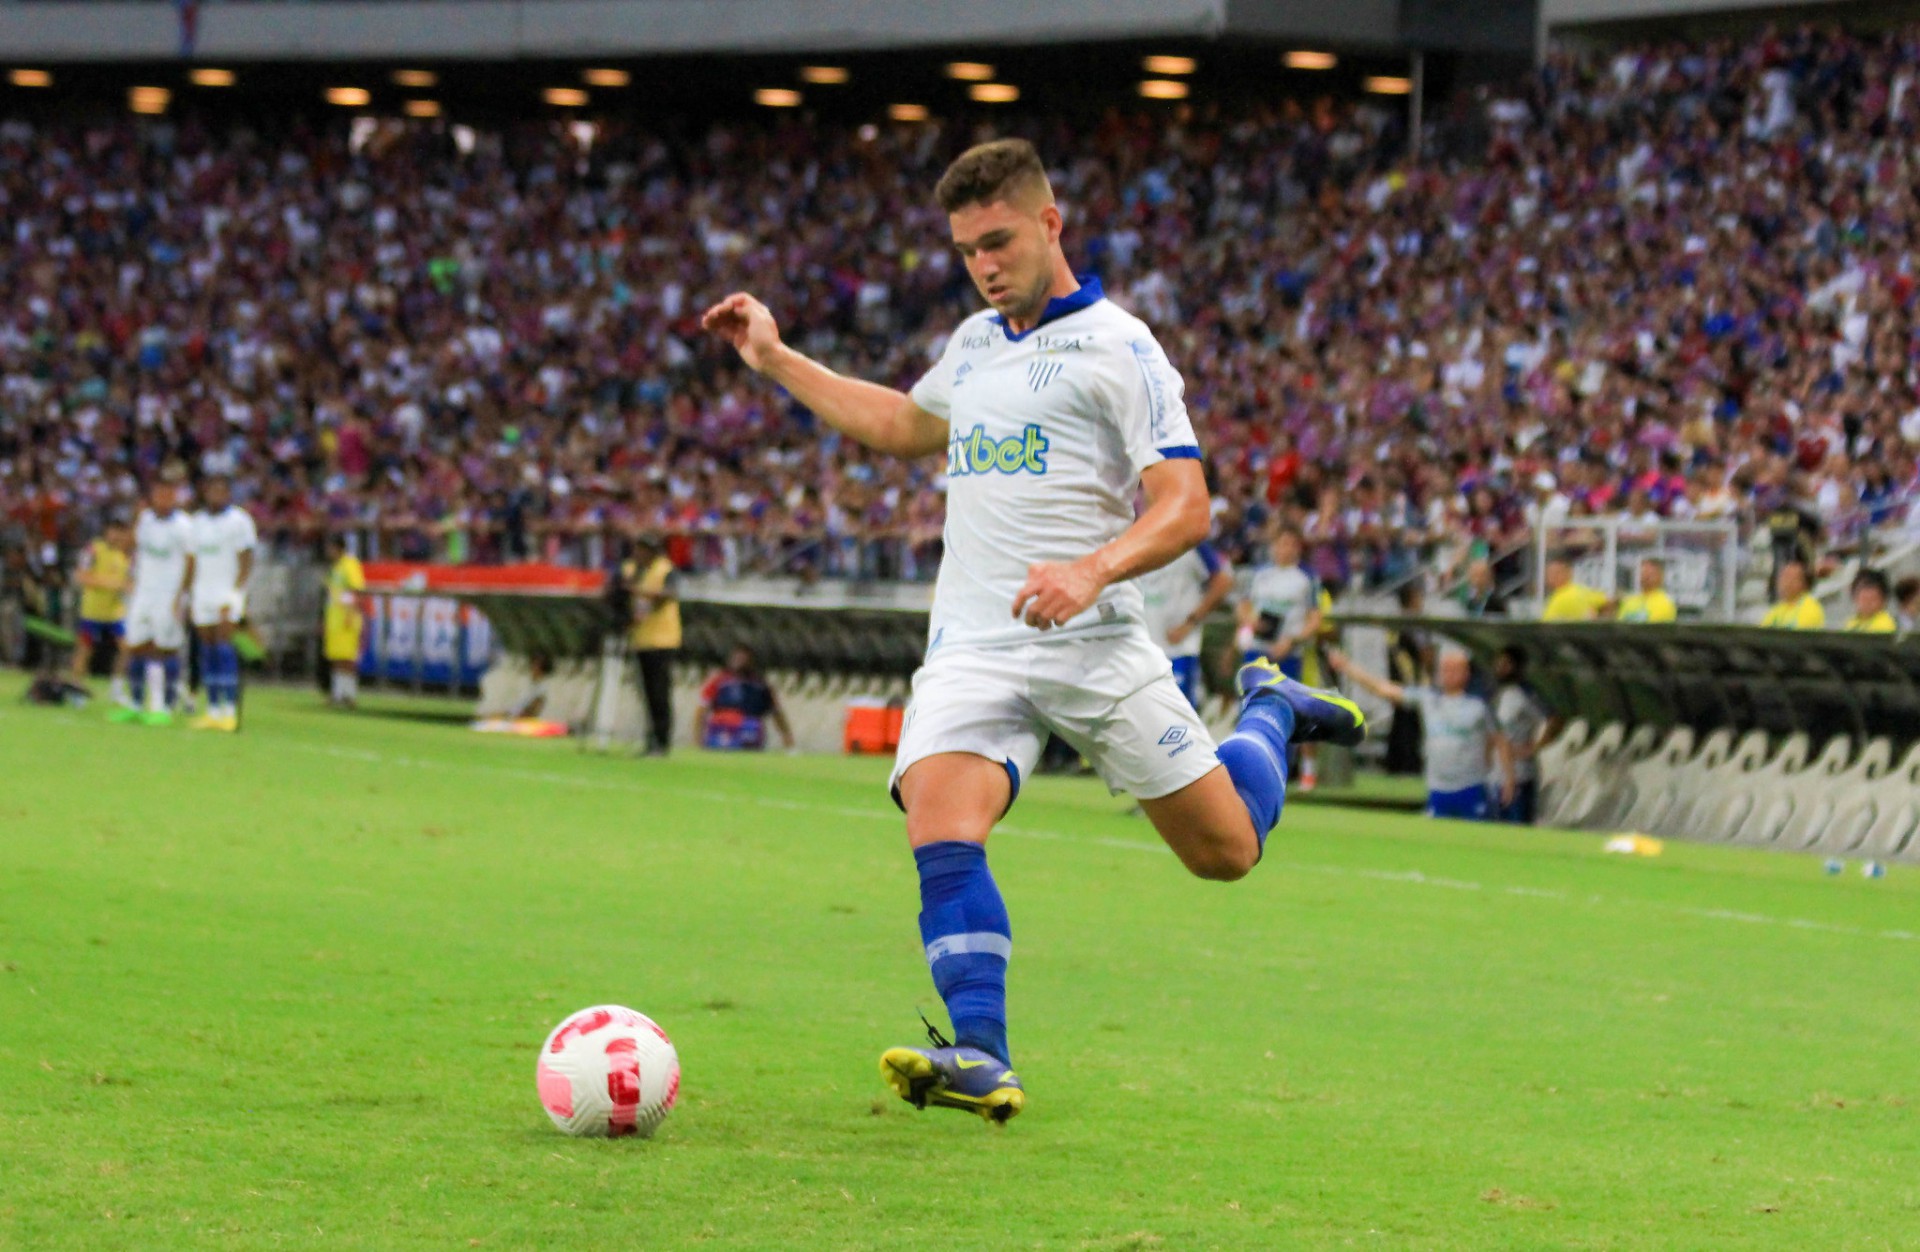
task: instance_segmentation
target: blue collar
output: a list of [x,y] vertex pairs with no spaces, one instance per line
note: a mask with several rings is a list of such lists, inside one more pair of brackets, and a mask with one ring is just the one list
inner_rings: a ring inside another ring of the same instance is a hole
[[1080,285],[1078,289],[1064,296],[1051,298],[1034,326],[1025,332],[1015,333],[1010,329],[1004,316],[996,313],[990,320],[999,325],[1009,342],[1017,343],[1042,326],[1088,307],[1104,298],[1104,290],[1098,277],[1089,274],[1075,276]]

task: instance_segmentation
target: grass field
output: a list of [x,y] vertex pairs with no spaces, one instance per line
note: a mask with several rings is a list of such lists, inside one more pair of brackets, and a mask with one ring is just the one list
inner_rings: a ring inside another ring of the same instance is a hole
[[[580,756],[570,745],[484,740],[428,715],[446,706],[376,701],[375,715],[330,715],[305,690],[256,693],[247,732],[231,739],[103,725],[98,714],[26,709],[6,683],[0,724],[0,1246],[21,1249],[698,1247],[754,1249],[1911,1248],[1919,1244],[1920,874],[1826,879],[1817,860],[1677,845],[1650,861],[1602,856],[1597,838],[1466,826],[1320,806],[1290,811],[1253,878],[1228,888],[1186,879],[1143,823],[1087,780],[1036,780],[991,851],[1014,920],[1013,1040],[1030,1107],[1008,1128],[899,1104],[874,1072],[883,1046],[917,1040],[916,1004],[938,1011],[917,944],[915,878],[876,761],[678,756],[666,762]],[[571,1141],[552,1131],[533,1091],[535,1048],[567,1011],[610,1000],[642,1008],[672,1032],[686,1071],[680,1105],[654,1141]]]

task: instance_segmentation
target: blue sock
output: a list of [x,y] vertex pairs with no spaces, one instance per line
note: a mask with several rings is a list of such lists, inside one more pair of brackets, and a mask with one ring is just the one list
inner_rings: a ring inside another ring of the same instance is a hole
[[1221,742],[1216,752],[1249,812],[1262,850],[1267,836],[1278,821],[1284,801],[1289,741],[1294,728],[1294,711],[1279,699],[1254,697],[1244,704],[1235,731]]
[[1005,983],[1011,948],[1010,925],[1003,900],[987,866],[984,845],[962,841],[940,841],[913,850],[921,882],[922,906],[919,923],[934,983],[947,1008],[957,1045],[977,1048],[1011,1064],[1006,1032]]
[[127,667],[127,676],[132,707],[136,709],[143,709],[145,705],[146,675],[146,657],[134,656]]
[[180,669],[180,658],[176,653],[163,657],[164,687],[164,706],[171,709],[177,704]]
[[239,680],[239,664],[237,651],[233,644],[217,642],[210,647],[210,666],[208,670],[206,683],[210,703],[226,707],[232,707],[237,704]]

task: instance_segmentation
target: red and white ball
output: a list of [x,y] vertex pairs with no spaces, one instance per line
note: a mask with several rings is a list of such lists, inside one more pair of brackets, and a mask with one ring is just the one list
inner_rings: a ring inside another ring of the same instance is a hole
[[554,1029],[541,1049],[536,1076],[540,1101],[557,1127],[569,1135],[588,1137],[651,1136],[677,1101],[681,1069],[676,1050],[664,1030],[643,1014],[618,1005],[604,1005],[577,1011]]

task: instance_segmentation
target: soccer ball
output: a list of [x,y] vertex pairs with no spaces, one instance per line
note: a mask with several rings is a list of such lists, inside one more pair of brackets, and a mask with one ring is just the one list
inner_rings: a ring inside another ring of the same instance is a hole
[[681,1071],[676,1050],[665,1032],[649,1017],[619,1005],[603,1005],[575,1012],[554,1029],[541,1049],[536,1074],[538,1097],[556,1126],[569,1135],[588,1137],[651,1136],[676,1102]]

